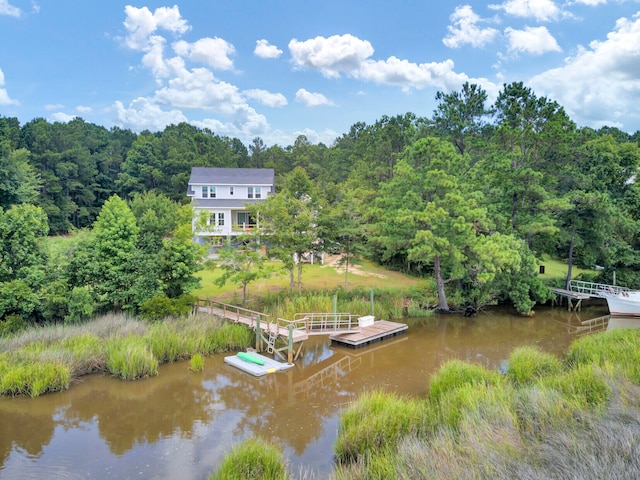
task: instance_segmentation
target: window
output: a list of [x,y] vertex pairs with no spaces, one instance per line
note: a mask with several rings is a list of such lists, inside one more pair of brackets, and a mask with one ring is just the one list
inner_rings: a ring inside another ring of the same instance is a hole
[[234,188],[235,187],[231,186],[230,185],[229,190],[230,195],[233,195],[234,193]]
[[224,226],[224,213],[218,213],[218,221],[217,225],[220,226]]
[[249,223],[249,213],[245,212],[239,212],[237,215],[238,220],[238,224],[243,225],[245,225]]
[[212,186],[203,186],[202,189],[202,198],[216,198],[216,187]]
[[259,187],[255,187],[255,198],[257,199],[261,198],[261,188]]
[[254,198],[254,188],[252,187],[248,187],[247,190],[247,198],[251,199]]

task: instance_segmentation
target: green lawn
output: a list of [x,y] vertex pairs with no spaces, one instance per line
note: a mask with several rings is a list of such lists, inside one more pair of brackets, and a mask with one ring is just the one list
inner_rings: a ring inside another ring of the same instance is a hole
[[[373,287],[391,289],[407,289],[411,286],[427,286],[427,280],[408,276],[398,272],[387,270],[369,261],[364,261],[360,266],[350,267],[349,276],[349,289],[357,287],[369,288]],[[339,287],[344,287],[345,281],[345,271],[329,265],[305,264],[302,273],[303,291],[333,290]],[[201,298],[215,298],[236,295],[241,296],[242,292],[241,286],[229,283],[222,287],[217,287],[214,282],[223,272],[214,270],[204,270],[197,273],[201,280],[201,287],[192,293]],[[289,287],[289,278],[288,273],[282,272],[281,274],[249,284],[247,288],[248,296],[252,297],[265,295],[270,292],[275,292]]]
[[[560,260],[547,257],[543,257],[543,259],[538,261],[538,266],[545,266],[545,273],[538,276],[543,280],[565,279],[567,274],[568,268],[567,262]],[[594,274],[597,273],[595,270],[578,268],[574,265],[572,269],[572,278],[575,278],[582,273]]]

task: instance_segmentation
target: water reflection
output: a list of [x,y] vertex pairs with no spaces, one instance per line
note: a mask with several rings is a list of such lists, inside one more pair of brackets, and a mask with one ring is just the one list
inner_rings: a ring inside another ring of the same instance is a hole
[[303,465],[323,475],[331,470],[332,453],[341,409],[365,390],[382,389],[405,395],[420,396],[427,393],[429,375],[448,359],[459,358],[499,370],[514,348],[523,345],[536,345],[548,352],[561,355],[590,319],[603,316],[598,308],[578,313],[549,308],[530,318],[522,318],[505,311],[497,311],[471,318],[451,315],[408,320],[409,330],[403,335],[356,350],[331,344],[327,337],[316,337],[305,344],[304,354],[292,369],[262,377],[254,377],[224,363],[224,355],[208,358],[203,373],[189,373],[187,362],[163,366],[158,377],[136,382],[126,382],[107,376],[97,375],[85,377],[68,391],[35,399],[0,398],[0,478],[30,478],[63,476],[73,478],[206,478],[234,443],[249,436],[261,436],[283,446],[294,471]]

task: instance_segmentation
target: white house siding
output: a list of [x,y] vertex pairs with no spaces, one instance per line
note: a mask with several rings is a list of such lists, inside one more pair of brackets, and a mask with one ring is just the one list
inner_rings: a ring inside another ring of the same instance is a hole
[[[192,224],[194,239],[199,245],[212,242],[217,245],[222,244],[225,238],[241,235],[254,225],[239,225],[238,214],[247,213],[247,204],[260,203],[274,192],[274,169],[207,168],[194,166],[188,186],[187,194],[191,199],[194,210],[194,218]],[[215,214],[215,221],[205,226],[198,221],[202,216]],[[224,217],[223,225],[218,225],[220,212]],[[210,192],[212,186],[215,190],[215,197],[211,199]],[[207,187],[207,196],[203,197],[203,187]],[[256,198],[256,188],[260,188],[260,197]],[[253,192],[253,198],[249,198],[249,191]]]

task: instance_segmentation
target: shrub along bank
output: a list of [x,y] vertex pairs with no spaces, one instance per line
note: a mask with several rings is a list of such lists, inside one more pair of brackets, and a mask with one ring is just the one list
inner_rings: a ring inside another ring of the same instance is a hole
[[82,375],[95,372],[105,372],[130,380],[156,375],[159,364],[190,358],[195,355],[205,355],[233,350],[243,349],[255,343],[254,332],[241,325],[232,324],[209,316],[195,316],[177,319],[169,319],[156,323],[148,323],[128,316],[111,314],[80,325],[61,325],[30,329],[15,337],[0,338],[0,395],[27,395],[35,397],[44,393],[66,390],[72,381]]
[[[640,337],[640,330],[618,330],[582,338],[574,342],[563,360],[531,347],[517,348],[510,357],[505,375],[477,365],[455,360],[446,363],[430,378],[428,395],[424,398],[406,398],[390,393],[374,391],[363,394],[342,413],[335,448],[336,467],[332,476],[334,480],[371,479],[475,478],[479,479],[606,478],[640,478]],[[300,478],[315,478],[313,472],[302,472]],[[256,455],[252,458],[257,463],[263,461]]]

